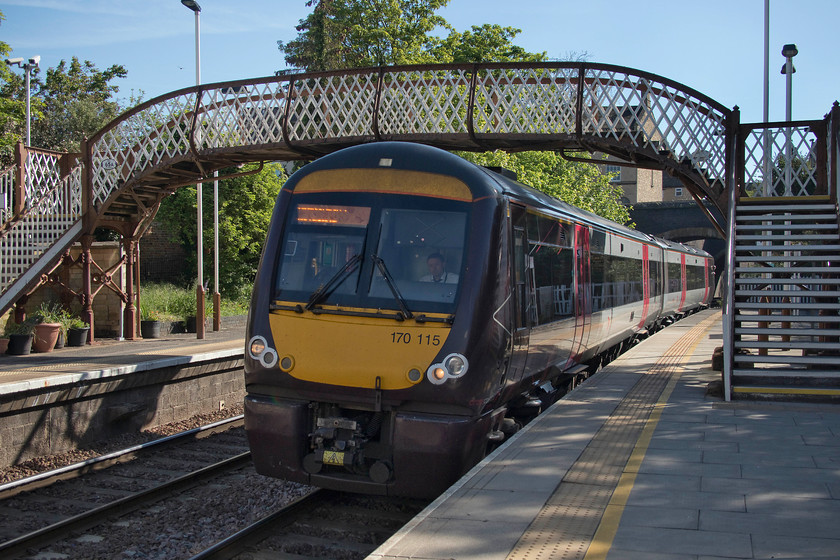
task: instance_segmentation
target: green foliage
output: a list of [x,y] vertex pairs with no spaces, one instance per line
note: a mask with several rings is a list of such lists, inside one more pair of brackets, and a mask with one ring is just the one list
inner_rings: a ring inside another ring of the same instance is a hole
[[530,53],[521,47],[515,45],[512,41],[522,30],[511,27],[504,27],[494,24],[484,24],[480,26],[473,25],[471,30],[460,33],[454,30],[444,39],[433,39],[430,46],[429,53],[434,62],[443,63],[501,62],[518,62],[541,61],[547,59],[547,53]]
[[[42,68],[35,68],[30,72],[31,144],[36,147],[60,151],[79,152],[81,140],[97,131],[120,113],[122,109],[112,96],[118,92],[118,86],[111,84],[112,80],[127,76],[124,66],[114,65],[104,70],[98,70],[91,61],[80,62],[77,57],[72,57],[69,64],[63,60],[54,68],[48,68],[42,80]],[[25,79],[23,74],[5,65],[0,65],[0,167],[12,164],[14,146],[24,139],[26,123],[25,116]],[[6,56],[12,52],[11,46],[4,42],[0,42],[0,54]],[[0,23],[5,18],[0,10]]]
[[314,7],[312,13],[300,22],[296,28],[299,33],[297,38],[286,43],[278,40],[278,47],[285,55],[287,64],[292,67],[309,71],[331,70],[340,68],[406,64],[432,61],[427,52],[430,42],[428,34],[437,27],[447,27],[445,20],[434,13],[447,4],[449,0],[308,0],[305,5]]
[[[219,185],[219,228],[220,250],[219,261],[220,293],[228,297],[235,295],[245,286],[249,286],[254,278],[276,198],[286,179],[285,171],[281,165],[267,165],[258,173],[226,180],[221,174]],[[195,278],[196,265],[195,250],[197,233],[196,222],[196,188],[191,186],[179,189],[162,202],[158,217],[175,236],[174,241],[181,243],[187,250],[188,256],[184,268],[187,278]],[[213,222],[212,210],[213,206],[212,184],[206,182],[203,187],[204,229],[203,245],[205,249],[204,268],[206,278],[212,276]],[[241,170],[230,170],[236,172],[258,168],[253,165]]]
[[[190,316],[196,316],[196,292],[195,288],[178,287],[171,284],[150,284],[142,286],[141,295],[140,316],[143,321],[152,320],[169,322],[183,320]],[[231,316],[247,314],[250,296],[250,292],[237,294],[234,298],[222,298],[220,311],[222,316]],[[205,298],[205,316],[211,317],[213,313],[212,298]]]
[[72,57],[69,66],[63,59],[56,68],[47,69],[45,82],[39,86],[36,96],[41,103],[40,112],[33,120],[32,129],[32,145],[63,151],[79,151],[81,139],[93,134],[118,115],[121,109],[118,103],[111,98],[118,90],[118,86],[109,84],[113,79],[127,76],[124,66],[114,65],[100,72],[91,61],[80,62],[77,57]]
[[628,208],[621,204],[620,199],[622,193],[620,187],[609,182],[609,176],[604,175],[592,164],[570,162],[554,152],[524,152],[512,154],[500,151],[480,153],[459,153],[460,156],[480,165],[503,167],[516,173],[520,182],[572,205],[621,224],[631,225]]

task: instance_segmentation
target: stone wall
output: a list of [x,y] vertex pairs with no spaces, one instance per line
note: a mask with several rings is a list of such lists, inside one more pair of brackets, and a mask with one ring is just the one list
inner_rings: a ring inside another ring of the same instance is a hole
[[0,395],[0,469],[37,457],[65,452],[126,433],[135,433],[142,430],[216,411],[222,407],[242,403],[245,397],[242,351],[226,357],[218,357],[175,365],[103,378],[86,379],[82,376],[69,383]]

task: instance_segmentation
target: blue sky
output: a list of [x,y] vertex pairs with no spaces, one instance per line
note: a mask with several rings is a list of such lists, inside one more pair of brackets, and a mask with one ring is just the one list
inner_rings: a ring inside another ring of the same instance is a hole
[[[622,65],[664,76],[696,89],[728,107],[740,106],[743,122],[761,122],[763,107],[763,36],[764,0],[453,0],[441,13],[459,32],[487,22],[523,29],[514,42],[531,51],[546,51],[551,58],[566,59],[585,54],[588,61]],[[145,100],[195,83],[194,15],[177,0],[0,0],[6,19],[0,26],[0,39],[11,45],[14,56],[41,56],[42,67],[50,67],[73,56],[92,61],[100,70],[117,63],[126,67],[129,77],[113,82],[121,87],[118,96],[127,103],[130,93],[143,91]],[[784,120],[785,80],[779,71],[785,59],[780,55],[783,43],[795,43],[800,53],[793,61],[797,71],[793,79],[793,119],[821,119],[840,94],[840,0],[770,0],[770,121]],[[285,65],[275,42],[296,38],[295,26],[310,10],[303,0],[201,0],[201,63],[203,83],[270,75]]]

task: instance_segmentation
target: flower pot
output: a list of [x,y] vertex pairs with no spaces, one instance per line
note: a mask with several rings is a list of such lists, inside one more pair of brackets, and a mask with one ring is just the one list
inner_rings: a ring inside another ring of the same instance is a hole
[[160,338],[161,334],[161,327],[162,323],[159,321],[141,321],[141,336],[144,338]]
[[12,355],[26,355],[30,353],[32,344],[33,334],[10,334],[9,339],[7,354]]
[[32,350],[36,352],[51,352],[55,346],[61,327],[60,323],[41,323],[34,326],[34,340],[32,346]]
[[89,327],[83,327],[79,328],[72,328],[68,329],[67,341],[67,345],[73,347],[79,347],[85,345],[88,339]]
[[7,338],[0,338],[0,354],[5,354],[8,348],[9,343],[9,339]]
[[59,349],[64,348],[66,342],[65,338],[64,331],[60,330],[54,346],[54,349]]

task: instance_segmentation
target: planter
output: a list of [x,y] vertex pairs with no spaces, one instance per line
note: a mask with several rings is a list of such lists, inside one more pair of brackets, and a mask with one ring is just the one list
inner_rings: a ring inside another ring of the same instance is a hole
[[64,348],[66,342],[64,332],[60,330],[54,346],[54,349],[60,349]]
[[160,338],[161,332],[162,322],[158,321],[141,321],[141,336],[144,338]]
[[30,353],[32,344],[33,335],[29,334],[10,334],[9,339],[7,354],[12,355],[26,355]]
[[7,338],[0,338],[0,355],[5,354],[8,348],[9,343],[9,339]]
[[41,323],[34,326],[34,340],[32,346],[32,350],[36,352],[51,352],[55,346],[61,327],[60,323]]
[[68,329],[67,341],[67,345],[73,347],[79,347],[85,345],[87,342],[89,330],[89,327],[83,327],[81,328],[72,328]]

